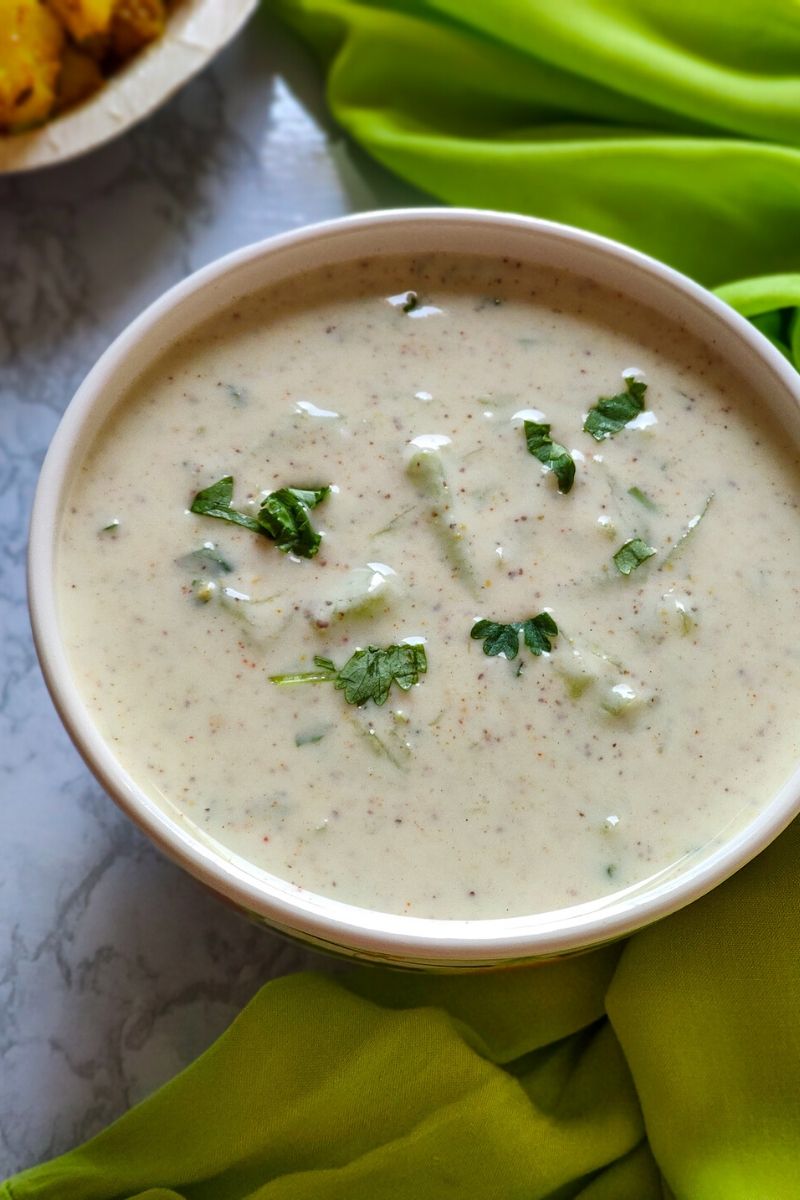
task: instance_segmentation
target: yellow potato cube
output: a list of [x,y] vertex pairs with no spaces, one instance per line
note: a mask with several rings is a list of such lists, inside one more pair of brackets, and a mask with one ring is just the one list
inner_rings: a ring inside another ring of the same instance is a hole
[[146,44],[160,36],[164,29],[166,14],[164,3],[160,0],[118,0],[114,13],[111,28],[111,44],[113,52],[121,59],[128,59]]
[[52,111],[64,37],[63,30],[50,11],[38,0],[0,0],[0,129],[17,130],[44,120]]
[[93,58],[67,44],[62,59],[62,68],[58,81],[56,106],[58,111],[71,107],[95,92],[104,83],[104,78],[98,65]]
[[117,0],[48,0],[49,6],[66,28],[71,37],[78,42],[108,32]]

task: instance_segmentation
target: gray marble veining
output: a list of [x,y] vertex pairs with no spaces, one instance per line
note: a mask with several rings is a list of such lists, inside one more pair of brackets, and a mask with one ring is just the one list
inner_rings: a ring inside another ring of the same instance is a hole
[[88,1137],[197,1056],[267,978],[321,961],[244,922],[156,852],[95,784],[58,722],[36,664],[26,612],[24,569],[28,517],[39,466],[64,407],[90,366],[118,332],[151,300],[188,273],[230,250],[280,230],[351,210],[420,201],[345,142],[326,120],[317,75],[292,39],[260,17],[213,66],[142,127],[89,157],[36,175],[0,181],[0,768],[2,815],[0,846],[0,1177],[63,1151]]

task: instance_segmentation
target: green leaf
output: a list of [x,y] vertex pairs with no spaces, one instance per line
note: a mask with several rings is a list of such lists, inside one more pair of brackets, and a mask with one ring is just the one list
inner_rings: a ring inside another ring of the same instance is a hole
[[385,703],[392,683],[396,683],[402,690],[409,690],[427,670],[427,661],[423,646],[396,645],[383,649],[372,647],[356,651],[338,673],[334,686],[339,690],[343,690],[348,703],[362,705],[371,699],[378,705]]
[[314,660],[315,665],[321,670],[332,674],[336,674],[337,668],[332,660],[321,656],[315,655]]
[[258,523],[262,531],[274,540],[282,552],[310,558],[317,554],[322,537],[312,526],[307,512],[326,498],[330,491],[329,487],[317,488],[284,488],[270,494],[262,503],[258,516]]
[[290,487],[282,490],[292,495],[309,509],[313,509],[315,507],[327,498],[331,490],[330,486],[324,486],[320,487]]
[[191,512],[228,521],[275,540],[280,551],[310,558],[317,554],[322,536],[315,531],[308,516],[308,511],[324,500],[330,493],[330,486],[314,487],[284,488],[272,493],[263,501],[256,517],[241,513],[232,507],[234,481],[232,476],[226,476],[197,494],[191,504]]
[[640,565],[655,554],[656,550],[639,538],[634,538],[619,548],[613,556],[614,562],[620,574],[627,576]]
[[483,640],[483,650],[486,655],[491,656],[504,655],[508,660],[512,660],[516,657],[519,647],[519,632],[520,626],[516,624],[502,624],[486,619],[478,621],[471,629],[470,634],[471,638],[478,640]]
[[413,291],[409,291],[406,296],[406,299],[402,306],[402,311],[407,314],[415,310],[419,304],[419,299],[417,293]]
[[486,619],[479,620],[470,631],[471,638],[483,641],[483,653],[489,656],[502,655],[511,662],[516,656],[519,649],[519,636],[521,632],[525,644],[532,653],[537,656],[550,651],[552,646],[551,639],[557,636],[559,631],[555,621],[549,614],[544,612],[523,621],[505,624]]
[[233,476],[227,476],[196,494],[190,507],[191,512],[231,522],[244,527],[254,532],[261,532],[261,527],[256,519],[232,509],[233,485]]
[[360,706],[372,700],[378,705],[384,704],[393,683],[406,691],[419,682],[419,677],[427,672],[427,659],[425,649],[420,645],[404,645],[391,645],[384,649],[371,646],[354,652],[341,669],[337,669],[332,660],[316,656],[314,660],[317,670],[313,672],[270,676],[271,682],[281,685],[303,683],[333,682],[337,690],[342,690],[348,703]]
[[588,413],[582,428],[598,441],[615,435],[644,410],[644,399],[647,388],[646,383],[628,375],[625,380],[626,392],[610,397],[601,397]]
[[521,630],[525,644],[534,655],[538,656],[551,650],[551,638],[558,636],[558,628],[552,617],[547,613],[542,613],[537,616],[526,620],[522,623]]
[[565,447],[551,440],[549,424],[524,421],[524,432],[529,453],[536,457],[546,467],[552,471],[556,478],[559,492],[566,494],[572,489],[575,475],[575,462]]

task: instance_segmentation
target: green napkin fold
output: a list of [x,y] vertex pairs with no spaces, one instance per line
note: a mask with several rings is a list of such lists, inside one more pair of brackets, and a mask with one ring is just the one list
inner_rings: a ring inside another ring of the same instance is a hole
[[327,71],[327,99],[337,121],[381,163],[448,203],[519,211],[574,224],[619,239],[670,263],[708,286],[756,273],[800,271],[800,11],[795,0],[706,0],[693,4],[660,0],[277,0],[272,4],[310,42]]
[[745,316],[800,370],[800,273],[757,277],[738,281],[716,288],[716,294]]
[[[84,1147],[0,1185],[3,1200],[458,1200],[793,1200],[800,1197],[800,971],[798,960],[800,822],[756,861],[706,898],[617,947],[547,965],[467,977],[428,976],[370,969],[331,979],[309,973],[270,983],[195,1064]],[[339,123],[381,162],[445,201],[521,211],[577,224],[634,244],[713,286],[800,366],[800,9],[794,0],[709,0],[689,6],[669,0],[375,0],[281,0],[280,9],[312,43],[327,69],[329,103]]]
[[793,1200],[800,1195],[800,977],[797,930],[800,907],[800,822],[757,860],[707,898],[619,946],[541,966],[463,977],[406,974],[376,968],[355,970],[337,981],[309,973],[275,981],[265,986],[229,1029],[196,1063],[89,1143],[0,1187],[2,1200],[465,1200],[663,1200]]
[[327,72],[327,101],[338,123],[382,164],[447,203],[522,212],[581,226],[648,252],[711,287],[755,273],[771,273],[722,293],[800,366],[800,61],[800,8],[795,0],[704,0],[700,5],[661,0],[360,0],[274,0],[272,6],[310,43]]

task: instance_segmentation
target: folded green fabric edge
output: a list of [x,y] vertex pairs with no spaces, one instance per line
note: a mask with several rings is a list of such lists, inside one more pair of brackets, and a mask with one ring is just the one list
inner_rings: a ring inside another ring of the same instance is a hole
[[800,1156],[800,973],[796,949],[800,900],[800,822],[796,822],[772,846],[715,892],[620,945],[548,964],[463,977],[435,976],[366,967],[335,978],[302,973],[266,984],[228,1029],[195,1063],[82,1147],[14,1177],[0,1191],[9,1200],[463,1200],[661,1200],[667,1184],[677,1200],[794,1200]]

